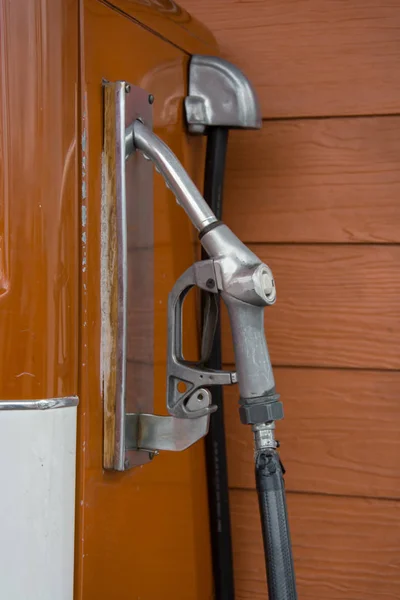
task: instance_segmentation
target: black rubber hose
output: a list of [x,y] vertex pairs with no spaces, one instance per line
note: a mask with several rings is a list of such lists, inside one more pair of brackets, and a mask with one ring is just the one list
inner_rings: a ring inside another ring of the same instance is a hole
[[[228,484],[226,447],[223,406],[223,391],[221,386],[215,386],[212,390],[212,402],[219,407],[210,420],[209,432],[205,439],[206,461],[207,473],[211,539],[215,593],[215,600],[234,600],[234,583]],[[204,197],[218,219],[222,218],[223,189],[226,153],[228,137],[228,129],[215,127],[209,129],[207,142],[204,187]],[[222,362],[221,355],[221,328],[218,320],[212,351],[206,366],[213,369],[221,369]],[[203,249],[202,259],[209,259]]]
[[288,519],[283,475],[284,471],[277,452],[273,449],[266,449],[257,452],[255,459],[255,472],[261,518],[268,584],[269,600],[297,600],[296,584]]

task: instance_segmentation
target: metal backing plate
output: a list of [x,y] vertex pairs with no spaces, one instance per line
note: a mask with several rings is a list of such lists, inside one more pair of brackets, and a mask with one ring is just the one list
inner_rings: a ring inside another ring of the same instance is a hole
[[104,468],[122,470],[145,463],[150,459],[149,453],[125,449],[125,413],[152,413],[154,389],[154,282],[153,177],[152,164],[137,151],[126,158],[125,145],[125,130],[137,118],[152,129],[152,109],[148,92],[126,82],[104,82],[104,142],[103,165],[102,222],[101,232],[102,255],[101,299],[102,309],[102,333],[101,356],[104,414]]

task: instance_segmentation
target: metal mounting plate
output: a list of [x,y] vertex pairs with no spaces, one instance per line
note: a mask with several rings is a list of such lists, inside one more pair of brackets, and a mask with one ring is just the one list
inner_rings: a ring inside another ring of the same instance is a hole
[[126,159],[125,136],[126,128],[139,118],[147,127],[152,128],[152,107],[148,92],[124,81],[104,82],[104,127],[103,180],[101,234],[101,298],[102,320],[101,362],[104,411],[104,436],[103,459],[104,468],[122,471],[146,462],[151,458],[147,451],[126,450],[125,419],[127,413],[153,413],[154,310],[153,168],[150,162],[144,159],[141,153],[135,152]]

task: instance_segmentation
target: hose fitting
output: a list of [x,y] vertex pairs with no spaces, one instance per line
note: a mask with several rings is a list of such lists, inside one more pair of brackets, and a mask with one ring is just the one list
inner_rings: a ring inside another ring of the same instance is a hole
[[275,439],[275,424],[272,420],[271,422],[263,423],[253,424],[252,429],[254,436],[254,448],[256,453],[263,449],[270,448],[274,449],[278,447],[278,443]]

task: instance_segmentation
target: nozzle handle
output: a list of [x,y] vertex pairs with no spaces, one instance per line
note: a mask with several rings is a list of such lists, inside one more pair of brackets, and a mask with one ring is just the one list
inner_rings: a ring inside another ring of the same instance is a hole
[[222,298],[226,305],[228,310],[232,334],[236,365],[241,399],[241,403],[253,404],[268,398],[273,402],[277,400],[274,377],[264,331],[264,307],[251,304],[237,299],[229,294],[221,293]]

